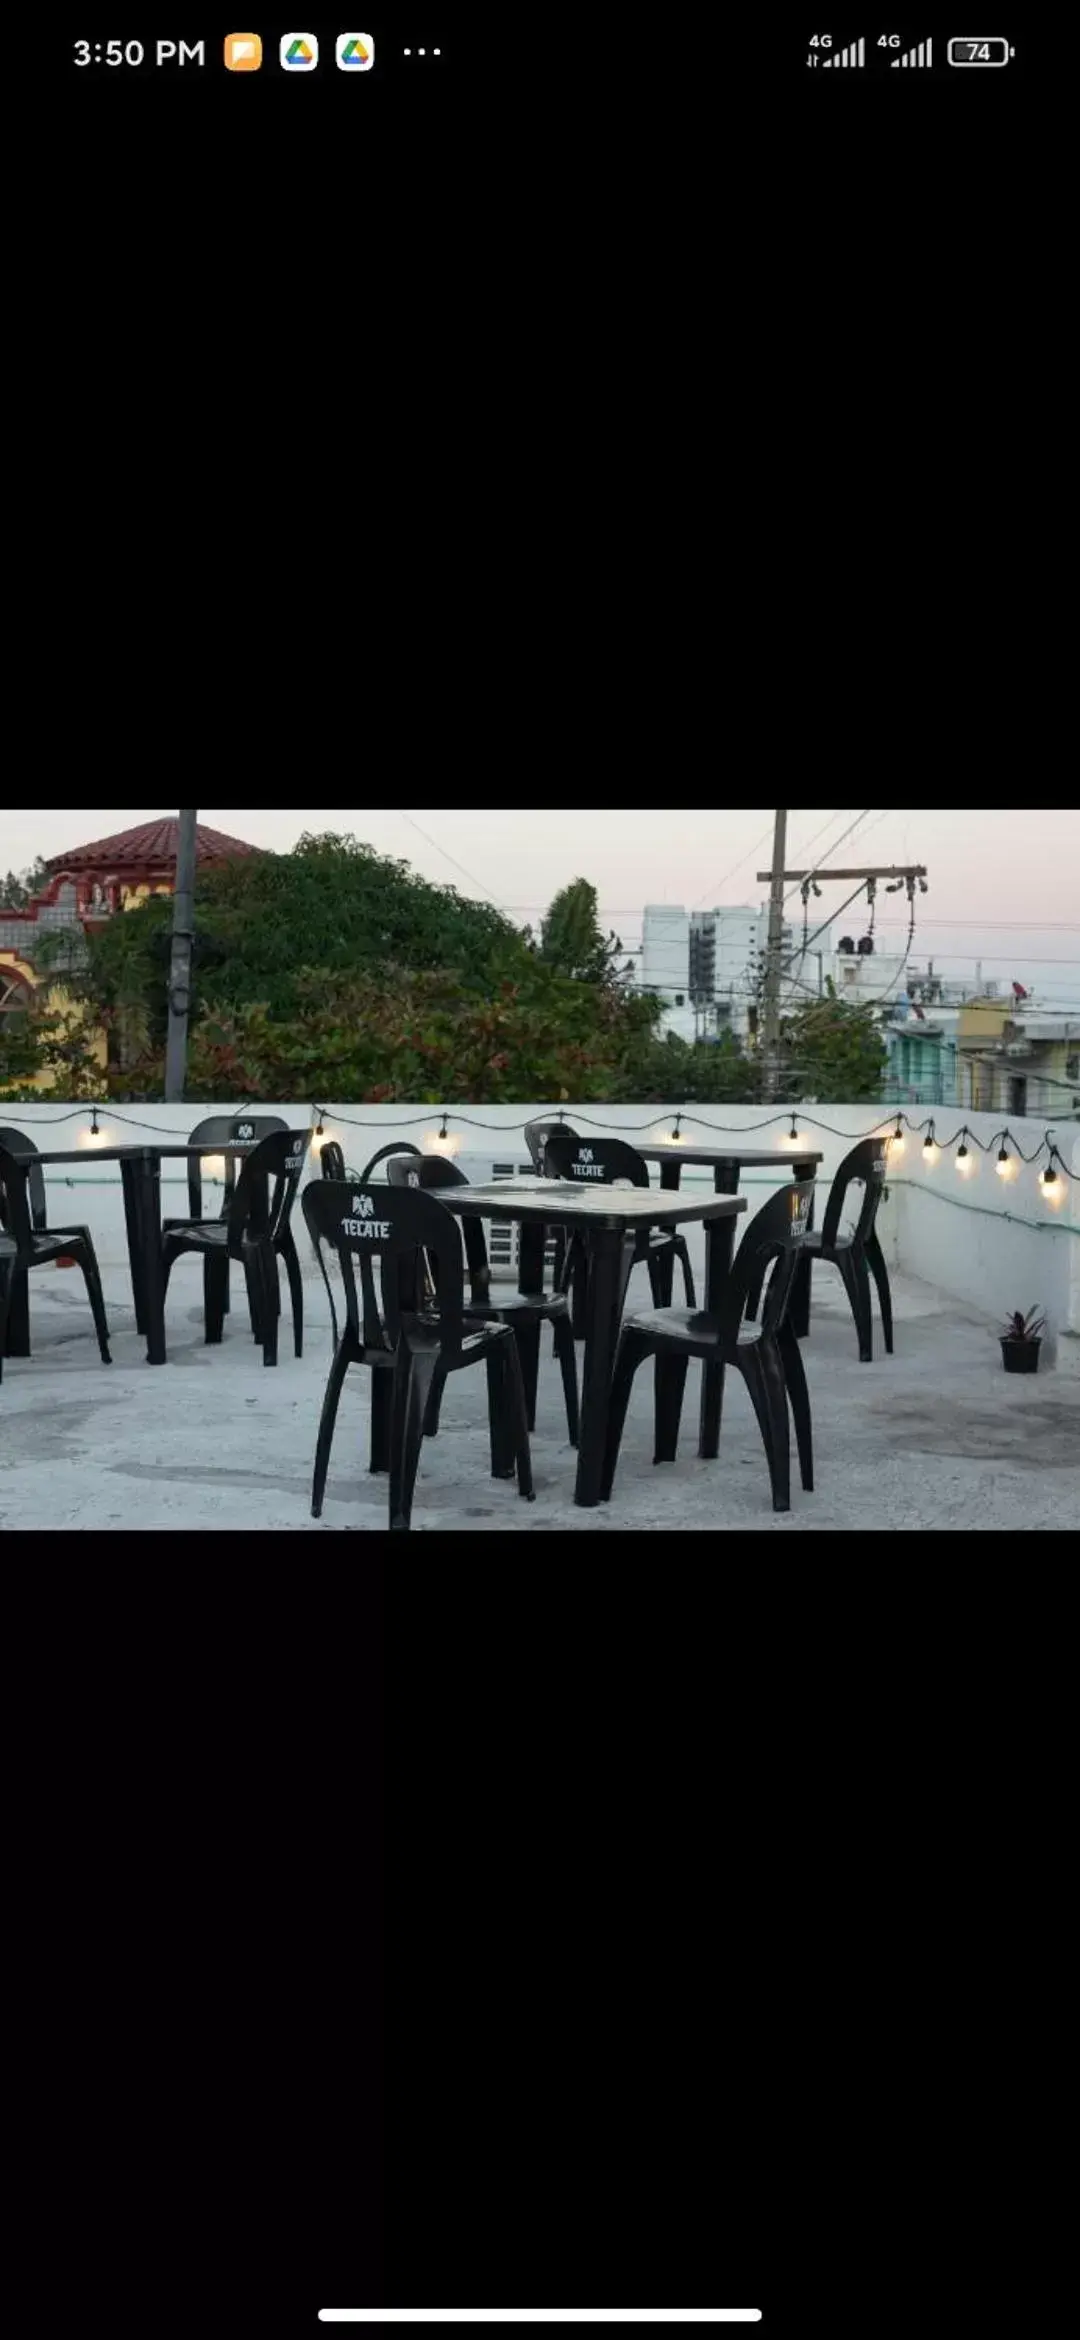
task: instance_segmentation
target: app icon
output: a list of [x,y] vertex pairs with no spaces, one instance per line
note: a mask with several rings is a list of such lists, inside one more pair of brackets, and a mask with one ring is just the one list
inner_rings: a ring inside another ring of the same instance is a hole
[[227,68],[235,72],[258,71],[263,63],[263,44],[260,36],[252,33],[235,33],[226,36],[224,46],[224,61]]
[[366,33],[345,34],[339,37],[336,51],[338,67],[344,71],[367,71],[373,67],[375,59],[375,46],[372,36]]
[[316,35],[309,33],[288,33],[282,39],[280,45],[280,63],[283,69],[292,73],[306,73],[316,70],[319,60],[319,43]]

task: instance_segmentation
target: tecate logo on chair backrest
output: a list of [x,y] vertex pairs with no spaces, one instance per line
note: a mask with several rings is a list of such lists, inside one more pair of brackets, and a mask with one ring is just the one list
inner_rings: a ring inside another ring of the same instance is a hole
[[791,1192],[791,1230],[793,1239],[798,1240],[805,1234],[810,1205],[810,1197],[808,1192],[800,1192],[796,1186]]
[[407,1184],[413,1188],[419,1188],[421,1183],[419,1174],[411,1172],[407,1174]]
[[598,1178],[602,1177],[602,1166],[594,1164],[593,1148],[582,1146],[579,1150],[577,1158],[572,1161],[571,1165],[574,1175],[585,1178],[591,1177]]
[[374,1201],[370,1195],[353,1196],[353,1216],[342,1220],[343,1231],[353,1237],[358,1236],[384,1242],[390,1234],[390,1222],[374,1220]]
[[253,1125],[249,1122],[242,1122],[237,1124],[235,1133],[237,1142],[244,1142],[251,1141],[254,1136]]
[[293,1140],[290,1158],[287,1162],[286,1167],[289,1173],[293,1174],[301,1168],[305,1149],[305,1138],[301,1136]]
[[884,1156],[882,1155],[874,1160],[873,1165],[873,1174],[875,1177],[884,1178],[886,1167]]
[[367,1236],[369,1243],[386,1243],[390,1229],[390,1220],[374,1218],[374,1201],[368,1193],[356,1193],[353,1197],[353,1218],[341,1220],[341,1230],[348,1236]]

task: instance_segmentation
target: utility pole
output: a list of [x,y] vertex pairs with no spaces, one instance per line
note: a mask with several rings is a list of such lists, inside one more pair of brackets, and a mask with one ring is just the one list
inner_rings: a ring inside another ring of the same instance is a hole
[[196,852],[196,812],[180,810],[179,819],[169,989],[165,1084],[165,1101],[181,1102],[184,1094],[194,921],[193,905]]
[[764,1093],[767,1100],[775,1100],[779,1069],[778,1039],[780,990],[783,971],[782,933],[785,884],[800,885],[804,902],[808,899],[811,886],[820,891],[817,881],[834,882],[857,881],[857,889],[884,883],[886,892],[906,891],[909,904],[914,905],[915,891],[928,892],[925,865],[883,866],[839,870],[822,865],[816,868],[785,870],[783,864],[787,814],[775,813],[773,861],[770,872],[757,872],[757,883],[770,885],[769,917],[763,1004],[764,1043],[763,1052]]
[[784,894],[784,871],[787,811],[775,811],[763,1009],[763,1050],[764,1090],[766,1101],[775,1099],[779,1073],[778,1049]]

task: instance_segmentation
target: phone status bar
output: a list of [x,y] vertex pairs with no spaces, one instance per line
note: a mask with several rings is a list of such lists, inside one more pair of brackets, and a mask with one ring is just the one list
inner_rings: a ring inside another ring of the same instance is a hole
[[986,84],[1017,76],[1022,63],[1022,41],[1007,34],[976,36],[943,34],[915,25],[886,31],[853,30],[813,31],[792,42],[791,63],[801,67],[805,78],[823,86],[827,76],[831,88],[840,77],[846,83],[895,80],[900,84],[917,73],[925,80],[956,86],[965,81]]

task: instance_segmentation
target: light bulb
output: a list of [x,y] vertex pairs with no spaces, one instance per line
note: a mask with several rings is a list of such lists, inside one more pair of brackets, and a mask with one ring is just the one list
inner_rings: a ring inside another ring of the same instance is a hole
[[456,1153],[459,1149],[461,1141],[459,1137],[448,1132],[447,1117],[444,1112],[439,1130],[428,1133],[424,1140],[425,1148],[444,1152],[448,1156]]
[[1040,1182],[1044,1188],[1050,1188],[1057,1184],[1058,1175],[1052,1159],[1041,1174]]
[[1009,1176],[1011,1169],[1011,1159],[1003,1145],[997,1157],[996,1169],[998,1176],[1006,1180]]
[[933,1167],[939,1157],[939,1149],[936,1143],[931,1137],[924,1142],[923,1151],[924,1162],[927,1167]]
[[973,1157],[962,1138],[956,1154],[956,1167],[961,1176],[969,1176],[973,1166]]
[[886,1141],[888,1146],[897,1154],[901,1153],[904,1149],[905,1142],[900,1118],[898,1115],[894,1131]]

